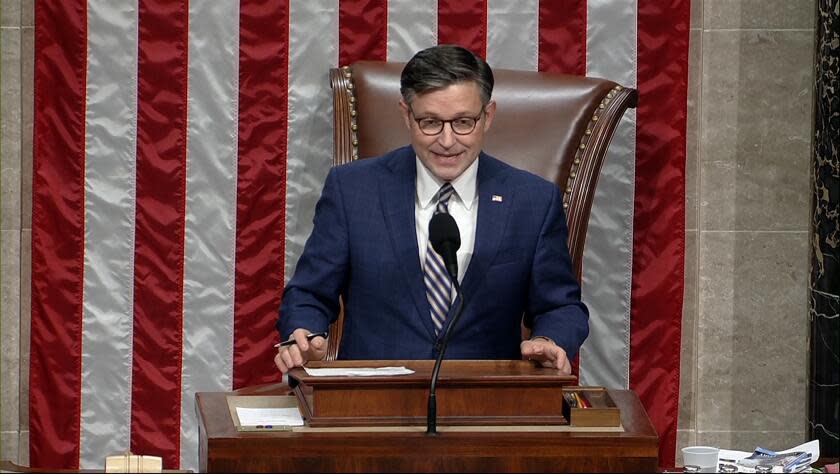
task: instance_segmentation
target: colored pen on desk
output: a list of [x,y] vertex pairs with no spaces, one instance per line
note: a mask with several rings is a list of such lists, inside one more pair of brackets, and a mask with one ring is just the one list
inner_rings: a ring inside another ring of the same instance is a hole
[[592,404],[587,394],[587,392],[579,392],[578,394],[581,399],[583,403],[583,408],[591,408]]
[[280,431],[292,431],[292,427],[287,425],[257,425],[253,427],[257,430]]
[[581,394],[577,392],[572,392],[574,397],[575,397],[577,404],[578,408],[588,408],[590,407],[589,403],[585,400]]
[[[273,346],[277,348],[284,347],[292,345],[297,343],[294,338],[276,344]],[[307,335],[306,337],[308,341],[312,340],[316,337],[322,337],[326,338],[328,333],[326,332],[319,332],[317,333],[312,333]]]

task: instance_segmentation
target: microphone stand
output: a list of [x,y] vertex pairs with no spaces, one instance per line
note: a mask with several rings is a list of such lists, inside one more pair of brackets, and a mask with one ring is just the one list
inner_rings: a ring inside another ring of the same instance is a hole
[[444,355],[454,328],[460,318],[464,308],[463,296],[457,278],[457,273],[454,277],[450,274],[450,278],[456,290],[456,299],[458,302],[458,306],[454,316],[449,325],[446,327],[438,355],[435,362],[431,378],[428,402],[427,421],[427,429],[426,434],[429,436],[437,436],[436,425],[436,387],[440,369]]

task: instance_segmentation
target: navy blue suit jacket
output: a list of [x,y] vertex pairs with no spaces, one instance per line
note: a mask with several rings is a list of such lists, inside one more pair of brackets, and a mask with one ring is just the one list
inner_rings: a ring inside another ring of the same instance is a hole
[[[339,313],[339,294],[344,296],[345,310],[344,332],[339,354],[340,359],[430,359],[436,357],[436,338],[425,291],[415,229],[415,153],[411,147],[404,147],[377,158],[365,159],[331,169],[316,209],[313,229],[295,271],[284,292],[278,325],[283,341],[297,328],[324,332]],[[580,300],[580,288],[572,271],[567,244],[567,228],[558,186],[482,153],[479,158],[477,176],[478,212],[474,252],[462,282],[465,307],[446,352],[446,359],[520,359],[521,321],[524,314],[533,334],[551,338],[573,358],[588,333],[588,311]]]

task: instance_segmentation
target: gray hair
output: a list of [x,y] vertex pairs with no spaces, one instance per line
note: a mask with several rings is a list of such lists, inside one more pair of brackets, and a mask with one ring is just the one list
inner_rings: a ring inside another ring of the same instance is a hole
[[408,62],[401,73],[400,88],[403,99],[407,104],[411,104],[414,98],[425,93],[443,89],[454,84],[464,82],[474,82],[479,86],[482,105],[486,105],[490,100],[494,83],[493,73],[488,64],[481,58],[465,48],[454,45],[439,45],[419,51]]

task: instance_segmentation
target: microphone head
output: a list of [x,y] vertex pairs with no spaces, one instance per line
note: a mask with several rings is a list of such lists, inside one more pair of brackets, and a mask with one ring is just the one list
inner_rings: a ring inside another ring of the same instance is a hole
[[429,223],[429,239],[432,246],[437,253],[444,256],[446,245],[453,252],[458,250],[461,244],[459,228],[453,217],[447,213],[435,213]]

